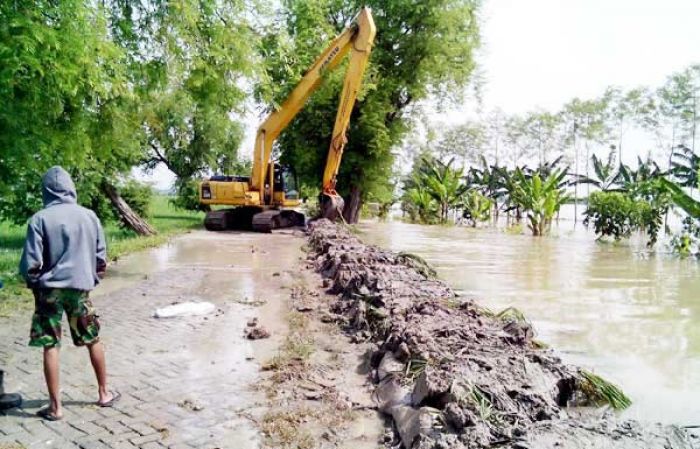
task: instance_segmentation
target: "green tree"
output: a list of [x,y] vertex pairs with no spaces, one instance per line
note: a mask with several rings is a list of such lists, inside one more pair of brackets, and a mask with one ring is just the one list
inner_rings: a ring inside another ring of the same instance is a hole
[[[583,100],[575,98],[566,104],[560,113],[565,131],[567,144],[573,149],[574,171],[575,175],[581,175],[580,166],[580,145],[584,146],[585,154],[584,160],[585,166],[585,176],[589,177],[589,170],[590,150],[593,145],[602,143],[607,140],[609,133],[606,121],[606,104],[605,99]],[[578,184],[574,184],[574,195],[575,223],[578,219],[578,209],[577,205],[578,195]]]
[[448,222],[450,211],[455,209],[461,202],[467,188],[463,182],[463,169],[459,168],[453,168],[454,159],[450,159],[446,164],[437,159],[433,159],[430,163],[425,164],[421,173],[421,183],[427,192],[436,202],[439,208],[439,221],[444,224]]
[[453,157],[461,161],[462,166],[473,165],[479,162],[480,158],[484,151],[487,141],[486,130],[481,122],[473,120],[469,120],[447,129],[438,141],[436,148],[437,157],[442,160]]
[[176,187],[183,197],[179,204],[195,208],[193,180],[210,171],[227,172],[237,164],[237,151],[243,137],[243,128],[237,116],[242,113],[248,93],[245,88],[256,72],[256,37],[250,22],[255,10],[247,0],[203,0],[194,2],[186,0],[126,2],[113,0],[109,2],[112,33],[116,42],[123,48],[127,56],[129,82],[133,87],[138,103],[137,118],[142,134],[142,165],[149,170],[161,163],[176,175]]
[[633,231],[641,227],[643,203],[632,198],[628,193],[621,192],[595,191],[589,197],[584,222],[586,225],[591,222],[593,223],[595,232],[599,239],[609,235],[616,240],[629,237]]
[[671,173],[678,182],[680,186],[684,187],[695,188],[699,182],[698,175],[700,171],[700,156],[696,155],[690,148],[680,145],[674,149],[671,159]]
[[634,126],[644,120],[645,116],[652,112],[655,107],[654,99],[652,93],[646,88],[636,88],[625,91],[617,87],[609,87],[602,96],[607,109],[606,111],[607,119],[610,123],[610,127],[616,138],[616,145],[618,152],[618,160],[622,163],[624,137],[627,132]]
[[[428,0],[418,3],[412,0],[368,0],[284,0],[281,13],[263,40],[261,51],[267,63],[266,77],[257,86],[258,99],[267,104],[273,104],[283,99],[334,35],[340,32],[362,6],[371,6],[377,28],[377,35],[363,86],[355,106],[347,136],[348,140],[338,178],[338,189],[346,199],[345,219],[349,222],[357,221],[361,204],[373,192],[388,191],[389,175],[394,158],[392,151],[402,140],[411,127],[412,105],[431,97],[451,102],[460,98],[475,68],[473,53],[479,42],[477,12],[479,0]],[[304,184],[319,184],[327,153],[341,85],[342,69],[327,75],[325,83],[308,102],[305,108],[281,136],[279,144],[282,160],[296,168]]]
[[462,201],[463,217],[470,222],[472,227],[476,227],[478,222],[488,221],[491,216],[491,210],[494,204],[492,200],[484,195],[476,189],[469,189],[464,195]]
[[92,3],[75,0],[57,2],[16,0],[11,2],[0,2],[0,102],[4,105],[0,110],[0,218],[22,222],[41,205],[40,177],[43,172],[52,165],[61,164],[71,171],[80,193],[79,202],[92,206],[101,200],[104,185],[127,173],[138,160],[139,154],[138,124],[133,122],[130,112],[133,103],[124,69],[123,52],[110,41],[106,19],[101,8]]
[[523,129],[532,153],[537,154],[538,158],[539,164],[543,164],[550,159],[552,153],[556,151],[561,151],[563,147],[563,136],[561,132],[561,116],[544,111],[535,111],[527,114],[524,118]]
[[418,211],[417,216],[424,222],[432,222],[432,220],[426,217],[427,213],[434,211],[438,221],[443,224],[448,222],[450,212],[462,206],[463,197],[467,190],[467,186],[464,182],[463,169],[453,167],[454,158],[445,163],[430,155],[423,154],[416,162],[412,174],[404,182],[404,190],[406,194],[404,198],[404,203]]
[[616,150],[613,146],[610,150],[607,160],[603,161],[594,154],[591,158],[591,164],[593,167],[595,176],[589,177],[576,174],[573,182],[580,184],[591,184],[603,191],[607,191],[616,189],[620,181],[620,173],[616,164]]
[[700,65],[695,65],[669,76],[664,85],[657,90],[658,104],[658,114],[655,125],[657,135],[670,127],[670,146],[668,142],[668,138],[666,138],[669,161],[674,148],[680,144],[690,147],[694,152],[697,124],[700,117],[698,113],[698,103],[700,96]]

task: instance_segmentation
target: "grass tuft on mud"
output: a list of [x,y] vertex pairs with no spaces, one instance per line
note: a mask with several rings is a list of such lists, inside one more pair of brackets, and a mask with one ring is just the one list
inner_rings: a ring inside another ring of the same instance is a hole
[[316,447],[315,442],[311,434],[301,428],[303,423],[315,417],[315,415],[310,409],[306,408],[305,409],[268,411],[262,418],[261,429],[271,447],[287,449],[312,449]]
[[619,387],[615,385],[595,374],[582,369],[580,373],[583,378],[581,382],[581,389],[586,395],[590,399],[597,405],[609,404],[614,410],[623,410],[631,406],[632,402]]
[[415,254],[407,252],[400,252],[396,257],[397,262],[405,265],[409,267],[413,268],[421,274],[430,279],[437,279],[437,271],[430,266],[426,260],[419,256]]

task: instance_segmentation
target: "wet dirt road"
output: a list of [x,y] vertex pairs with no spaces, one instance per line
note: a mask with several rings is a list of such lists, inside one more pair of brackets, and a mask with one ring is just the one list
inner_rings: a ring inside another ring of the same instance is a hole
[[[262,440],[253,423],[245,418],[246,410],[260,405],[261,399],[251,386],[257,381],[261,364],[277,350],[285,329],[282,319],[289,294],[283,287],[294,280],[304,240],[291,232],[268,235],[245,233],[210,233],[202,231],[181,236],[163,247],[129,256],[110,266],[107,278],[92,296],[100,316],[112,386],[122,392],[123,398],[114,409],[99,409],[90,403],[95,399],[94,379],[85,350],[74,348],[66,338],[61,353],[63,398],[66,402],[66,420],[55,423],[44,423],[32,415],[46,403],[39,351],[26,345],[30,317],[28,313],[0,321],[0,367],[6,370],[7,390],[21,392],[25,398],[24,408],[0,416],[0,444],[19,443],[27,447],[88,448],[258,448]],[[151,316],[156,308],[186,301],[208,301],[217,305],[217,312],[204,317],[156,319]],[[247,321],[254,317],[273,334],[270,339],[250,342],[242,337]]]

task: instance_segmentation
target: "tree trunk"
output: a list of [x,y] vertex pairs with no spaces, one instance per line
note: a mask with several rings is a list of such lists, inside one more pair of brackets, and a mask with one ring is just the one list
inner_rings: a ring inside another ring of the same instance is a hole
[[115,209],[116,209],[123,224],[134,231],[138,234],[144,236],[150,236],[158,233],[147,222],[131,209],[131,208],[123,199],[119,194],[114,186],[106,182],[103,182],[102,189],[107,196]]
[[343,216],[346,222],[350,224],[356,224],[359,220],[360,212],[362,204],[361,195],[361,189],[357,186],[353,185],[351,188],[350,195],[346,204],[343,212]]

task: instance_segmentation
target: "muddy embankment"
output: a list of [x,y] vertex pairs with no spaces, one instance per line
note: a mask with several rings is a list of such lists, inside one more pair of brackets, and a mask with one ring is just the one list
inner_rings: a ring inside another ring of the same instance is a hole
[[365,245],[345,228],[320,219],[309,228],[310,263],[326,280],[324,284],[337,298],[331,306],[334,320],[358,342],[373,344],[372,362],[375,400],[380,411],[392,417],[397,439],[406,449],[451,448],[646,448],[700,448],[699,440],[678,427],[618,420],[613,413],[599,406],[606,401],[624,405],[624,396],[577,367],[565,365],[553,352],[534,340],[532,327],[516,313],[494,314],[482,309],[472,300],[457,297],[450,287],[436,279],[431,268],[418,258]]

